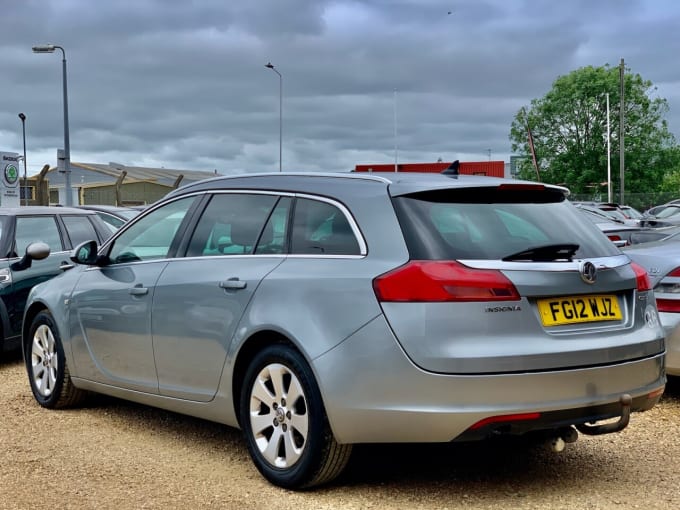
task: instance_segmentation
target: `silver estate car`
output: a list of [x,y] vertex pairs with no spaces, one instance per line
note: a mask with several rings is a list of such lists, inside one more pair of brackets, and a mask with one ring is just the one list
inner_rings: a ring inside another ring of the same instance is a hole
[[622,430],[633,412],[653,408],[664,390],[664,336],[647,273],[620,251],[566,199],[565,188],[527,182],[474,176],[407,174],[290,174],[224,176],[179,188],[129,222],[100,247],[94,241],[81,244],[71,255],[76,267],[32,290],[24,317],[23,352],[31,389],[40,406],[57,408],[77,405],[88,392],[102,393],[242,428],[253,462],[268,481],[285,488],[304,488],[328,482],[343,470],[355,443],[450,442],[529,433],[552,443],[557,452],[581,433],[597,435]]

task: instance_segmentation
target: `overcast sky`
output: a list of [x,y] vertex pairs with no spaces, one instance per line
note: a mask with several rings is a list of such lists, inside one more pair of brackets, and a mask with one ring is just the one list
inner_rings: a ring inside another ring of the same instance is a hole
[[347,171],[361,163],[394,163],[396,139],[398,162],[507,160],[510,155],[509,129],[517,110],[547,92],[556,78],[584,66],[618,65],[622,57],[632,71],[653,82],[671,107],[667,117],[671,131],[680,139],[680,2],[673,0],[219,0],[0,0],[0,151],[23,152],[20,111],[26,114],[26,139],[29,176],[46,164],[56,165],[56,149],[63,147],[63,106],[61,53],[33,54],[30,47],[51,42],[66,50],[71,161],[212,171],[223,173],[278,171],[279,159],[279,77],[264,65],[270,61],[283,76],[283,171]]

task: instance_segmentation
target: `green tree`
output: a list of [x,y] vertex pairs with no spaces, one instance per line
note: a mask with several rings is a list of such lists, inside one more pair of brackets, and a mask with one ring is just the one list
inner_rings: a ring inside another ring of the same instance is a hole
[[[575,193],[607,192],[607,161],[606,94],[609,94],[611,169],[613,189],[619,191],[619,111],[620,99],[619,68],[601,67],[584,67],[557,78],[549,92],[542,98],[532,100],[530,106],[520,109],[511,126],[510,137],[513,153],[530,155],[527,132],[527,125],[531,128],[541,181],[565,185]],[[651,82],[627,70],[624,74],[624,131],[625,164],[624,193],[646,192],[659,190],[664,175],[677,168],[677,159],[669,156],[676,145],[675,139],[668,129],[664,116],[668,110],[667,100],[654,96],[656,89]],[[536,180],[537,175],[528,157],[520,170],[520,177]]]
[[665,151],[663,156],[665,161],[664,165],[667,169],[660,186],[660,191],[667,192],[675,194],[675,198],[680,197],[680,146],[675,146]]

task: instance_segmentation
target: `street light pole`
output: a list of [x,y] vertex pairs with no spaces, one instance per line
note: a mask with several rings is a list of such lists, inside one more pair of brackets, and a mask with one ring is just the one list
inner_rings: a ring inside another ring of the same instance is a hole
[[71,183],[70,148],[69,135],[68,105],[67,82],[67,68],[65,52],[64,48],[57,45],[48,44],[44,45],[33,46],[32,51],[35,53],[52,53],[57,49],[61,50],[62,54],[62,68],[63,90],[63,106],[64,112],[63,116],[64,124],[64,172],[65,178],[66,206],[73,206],[73,197]]
[[270,61],[264,66],[275,72],[279,77],[279,114],[280,112],[279,119],[279,171],[282,172],[282,75],[275,67]]
[[28,194],[27,171],[26,148],[26,140],[25,125],[26,115],[23,113],[19,113],[18,116],[22,123],[23,145],[23,152],[24,174],[24,191],[25,203],[24,205],[28,206]]

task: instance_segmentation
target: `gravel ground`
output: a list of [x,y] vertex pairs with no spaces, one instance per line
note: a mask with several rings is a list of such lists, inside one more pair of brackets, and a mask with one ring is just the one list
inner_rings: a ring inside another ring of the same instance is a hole
[[680,384],[672,380],[659,406],[647,413],[633,415],[630,426],[620,434],[581,438],[559,455],[514,441],[497,444],[364,446],[357,448],[345,474],[333,484],[310,492],[290,492],[273,487],[263,480],[250,461],[240,432],[225,426],[104,397],[95,399],[87,408],[54,412],[40,408],[32,397],[19,356],[6,356],[0,364],[0,509],[69,508],[125,509],[188,508],[259,509],[456,509],[680,509]]

